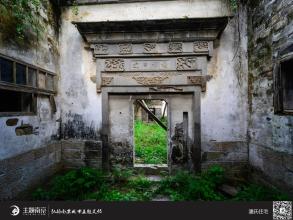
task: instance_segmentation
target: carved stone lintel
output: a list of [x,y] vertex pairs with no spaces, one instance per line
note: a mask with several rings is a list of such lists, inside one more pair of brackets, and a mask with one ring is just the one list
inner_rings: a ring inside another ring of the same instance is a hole
[[140,84],[143,85],[147,86],[152,85],[158,85],[162,84],[164,80],[168,79],[170,77],[164,76],[162,77],[131,77]]
[[144,53],[156,53],[157,52],[156,47],[157,46],[156,43],[145,43],[144,46]]
[[149,89],[150,91],[163,92],[182,92],[183,90],[184,89],[174,86],[161,85],[161,86],[154,87],[150,87]]
[[110,85],[113,79],[113,77],[102,77],[102,86],[106,86]]
[[91,45],[91,48],[94,49],[94,54],[99,55],[104,55],[108,54],[108,46],[104,44],[94,44],[96,45]]
[[209,50],[209,45],[207,41],[196,41],[198,42],[194,42],[194,50],[195,54],[197,52],[208,52]]
[[209,75],[205,75],[207,76],[189,76],[187,77],[189,82],[194,85],[199,86],[201,86],[202,92],[205,92],[206,90],[206,85],[208,81],[213,77]]
[[116,59],[106,59],[105,62],[105,71],[113,72],[117,71],[115,72],[123,72],[125,69],[125,65],[124,60],[119,58],[114,58]]
[[119,44],[119,54],[131,54],[133,53],[132,44]]
[[196,69],[196,58],[184,57],[180,57],[182,58],[177,58],[177,70],[181,71],[188,70],[192,70]]
[[177,43],[173,42],[171,43],[169,43],[168,48],[168,52],[171,53],[181,53],[183,52],[183,48],[182,43],[178,42]]

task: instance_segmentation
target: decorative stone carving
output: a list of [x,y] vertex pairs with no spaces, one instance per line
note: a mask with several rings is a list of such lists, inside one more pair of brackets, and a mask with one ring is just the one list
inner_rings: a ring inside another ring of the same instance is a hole
[[194,52],[207,52],[209,50],[208,47],[209,46],[207,41],[197,41],[199,42],[194,42]]
[[113,77],[102,77],[102,85],[105,86],[110,85],[113,79]]
[[92,45],[91,48],[94,49],[94,54],[100,55],[104,55],[108,54],[108,46],[104,44],[94,44],[96,45]]
[[124,60],[119,58],[114,58],[116,59],[106,59],[105,62],[105,71],[109,71],[116,72],[114,71],[120,72],[125,70],[125,65]]
[[213,77],[209,75],[205,76],[189,76],[187,77],[189,82],[194,85],[199,86],[201,86],[202,92],[205,92],[206,90],[206,85],[207,81],[208,81]]
[[173,43],[169,43],[168,48],[168,52],[171,53],[181,53],[183,52],[183,48],[182,43],[178,42],[180,43],[176,43],[172,42]]
[[161,85],[160,85],[161,86],[154,87],[150,87],[149,89],[150,91],[163,92],[182,92],[183,90],[184,89],[173,86]]
[[119,54],[131,54],[133,53],[132,44],[119,44],[119,50],[120,48]]
[[157,47],[156,43],[145,43],[144,46],[144,53],[156,53],[157,52],[156,49],[156,45]]
[[152,85],[158,85],[162,84],[164,80],[168,79],[170,77],[165,76],[163,77],[131,77],[140,84],[147,86]]
[[177,58],[177,70],[181,71],[188,70],[192,70],[196,68],[196,58],[184,57],[180,57],[182,58]]

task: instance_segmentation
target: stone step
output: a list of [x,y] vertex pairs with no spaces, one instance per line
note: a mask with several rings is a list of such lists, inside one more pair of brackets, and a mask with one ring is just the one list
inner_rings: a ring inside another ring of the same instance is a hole
[[145,176],[146,179],[152,182],[160,182],[163,178],[161,176],[157,175],[149,175]]
[[168,173],[169,170],[167,165],[163,164],[158,165],[154,164],[135,164],[134,166],[134,170],[139,173],[141,173],[147,175],[159,175],[163,173]]
[[150,201],[161,201],[159,202],[164,201],[172,201],[168,196],[160,195],[157,196]]

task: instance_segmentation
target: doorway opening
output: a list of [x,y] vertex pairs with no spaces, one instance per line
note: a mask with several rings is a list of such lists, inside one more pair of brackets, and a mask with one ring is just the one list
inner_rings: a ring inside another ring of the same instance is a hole
[[141,99],[134,102],[134,165],[141,166],[158,165],[167,166],[168,162],[168,133],[167,129],[168,125],[168,105],[165,100],[157,99],[151,99],[145,100]]

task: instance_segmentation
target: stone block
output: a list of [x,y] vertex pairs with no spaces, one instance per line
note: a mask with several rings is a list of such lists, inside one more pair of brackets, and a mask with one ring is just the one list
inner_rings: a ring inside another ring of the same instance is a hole
[[86,141],[85,144],[85,151],[90,151],[92,150],[97,151],[101,151],[102,147],[102,142],[100,141]]
[[75,150],[75,149],[73,150],[65,150],[62,152],[63,156],[63,157],[65,160],[70,159],[82,159],[82,152],[79,150]]
[[85,143],[84,141],[68,140],[63,140],[62,142],[61,140],[62,150],[71,149],[79,150],[83,151],[84,149]]

